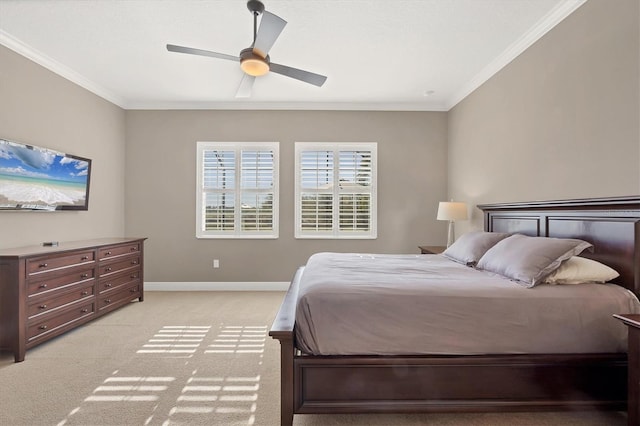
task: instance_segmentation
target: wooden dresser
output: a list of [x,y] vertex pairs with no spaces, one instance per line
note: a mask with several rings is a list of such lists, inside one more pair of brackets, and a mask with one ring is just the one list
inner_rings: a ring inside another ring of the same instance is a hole
[[134,298],[143,301],[143,245],[145,238],[105,238],[84,241],[64,242],[52,247],[36,246],[0,250],[0,348],[13,352],[16,363],[24,360],[26,350],[131,302]]

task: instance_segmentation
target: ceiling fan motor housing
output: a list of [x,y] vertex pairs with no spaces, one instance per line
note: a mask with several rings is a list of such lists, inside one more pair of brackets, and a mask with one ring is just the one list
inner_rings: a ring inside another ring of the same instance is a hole
[[243,49],[240,53],[240,61],[242,70],[246,73],[252,76],[260,76],[265,74],[269,71],[270,65],[270,60],[269,55],[263,57],[255,53],[252,47]]

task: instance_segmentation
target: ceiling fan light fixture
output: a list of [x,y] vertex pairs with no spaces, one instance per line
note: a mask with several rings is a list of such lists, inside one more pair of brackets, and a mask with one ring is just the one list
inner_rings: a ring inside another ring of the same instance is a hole
[[247,74],[253,76],[260,76],[264,75],[269,72],[269,66],[264,60],[260,59],[253,58],[249,58],[241,61],[241,69]]
[[265,58],[255,53],[252,48],[247,48],[242,51],[240,55],[241,69],[247,74],[255,77],[264,75],[270,71],[268,56]]

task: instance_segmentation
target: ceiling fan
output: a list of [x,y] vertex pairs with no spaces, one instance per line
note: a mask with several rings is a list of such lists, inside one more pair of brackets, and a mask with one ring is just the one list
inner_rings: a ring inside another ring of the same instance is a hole
[[[256,77],[266,75],[269,71],[321,87],[328,77],[307,71],[271,62],[268,53],[284,28],[287,22],[281,18],[265,10],[263,3],[258,0],[248,0],[247,7],[253,16],[254,29],[253,34],[254,40],[252,46],[241,50],[239,56],[230,55],[194,48],[170,44],[166,46],[168,51],[238,61],[245,74],[236,93],[236,98],[249,97]],[[262,18],[258,29],[257,19],[262,13]]]

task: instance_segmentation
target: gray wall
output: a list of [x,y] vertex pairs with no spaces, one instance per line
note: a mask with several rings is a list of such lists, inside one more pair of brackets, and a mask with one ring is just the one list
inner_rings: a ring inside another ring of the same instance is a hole
[[[261,282],[288,281],[297,267],[303,264],[310,254],[320,251],[343,251],[397,253],[418,253],[417,245],[441,243],[446,240],[446,225],[435,220],[437,202],[446,198],[446,113],[432,112],[260,111],[126,111],[127,168],[126,233],[150,237],[146,245],[146,279],[150,281]],[[280,238],[275,240],[195,239],[196,141],[280,141]],[[374,240],[295,240],[294,235],[294,145],[295,141],[334,142],[378,142],[378,238]],[[212,269],[213,258],[220,259],[220,269]]]
[[41,146],[92,159],[92,173],[88,211],[72,212],[0,212],[0,248],[15,247],[41,243],[48,240],[67,241],[106,236],[122,236],[124,232],[124,192],[125,170],[124,158],[125,140],[125,115],[122,109],[0,45],[0,138]]
[[[635,0],[590,0],[449,112],[448,193],[453,197],[474,204],[481,203],[631,195],[640,194],[640,137],[639,2]],[[482,228],[482,217],[475,208],[472,222],[461,222],[457,227],[458,234],[472,228]]]

